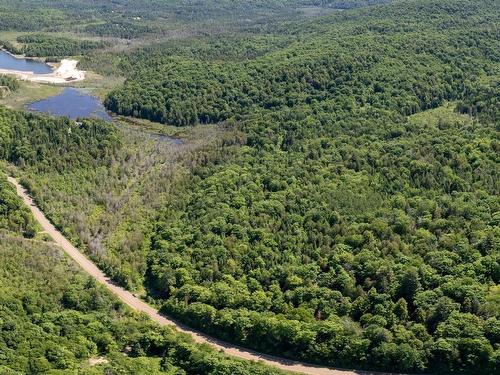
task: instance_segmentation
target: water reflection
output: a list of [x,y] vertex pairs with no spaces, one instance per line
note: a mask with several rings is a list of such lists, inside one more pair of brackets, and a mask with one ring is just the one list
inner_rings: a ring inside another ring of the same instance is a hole
[[107,112],[99,98],[91,95],[80,89],[72,88],[65,88],[61,94],[27,105],[29,110],[45,113],[57,116],[66,116],[72,119],[83,118],[96,118],[108,121],[112,120],[110,115]]

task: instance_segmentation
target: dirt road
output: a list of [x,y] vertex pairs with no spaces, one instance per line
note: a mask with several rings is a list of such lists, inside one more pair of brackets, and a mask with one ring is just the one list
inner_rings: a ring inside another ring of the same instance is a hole
[[153,320],[162,325],[174,325],[178,331],[190,334],[196,343],[205,343],[211,345],[214,349],[223,351],[225,354],[246,360],[261,361],[268,365],[285,370],[301,373],[315,375],[341,375],[370,374],[367,372],[361,372],[349,370],[333,369],[312,365],[267,355],[239,347],[201,333],[175,321],[169,319],[164,316],[159,314],[157,310],[153,308],[138,298],[128,291],[116,285],[99,269],[70,243],[49,221],[41,211],[35,204],[27,192],[19,183],[16,179],[8,176],[8,180],[16,187],[17,193],[29,207],[34,217],[42,227],[65,252],[86,272],[105,286],[127,305],[136,310],[145,313]]

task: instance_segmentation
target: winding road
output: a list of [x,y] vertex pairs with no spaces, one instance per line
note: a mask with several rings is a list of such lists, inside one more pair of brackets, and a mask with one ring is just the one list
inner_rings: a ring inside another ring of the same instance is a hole
[[51,236],[55,243],[61,247],[82,269],[106,287],[123,302],[137,311],[145,313],[153,320],[161,325],[173,325],[179,331],[190,335],[196,343],[207,344],[228,355],[246,360],[259,361],[283,370],[312,375],[339,375],[376,374],[370,372],[336,369],[322,367],[268,355],[245,349],[209,336],[168,318],[162,315],[155,309],[123,288],[118,286],[104,274],[101,270],[74,247],[54,226],[37,206],[24,187],[14,178],[8,177],[9,182],[15,186],[18,194],[30,209],[34,217],[45,231]]

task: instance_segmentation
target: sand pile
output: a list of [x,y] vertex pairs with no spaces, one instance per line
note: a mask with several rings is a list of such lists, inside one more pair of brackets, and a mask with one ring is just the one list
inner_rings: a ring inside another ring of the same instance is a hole
[[61,62],[59,67],[51,73],[45,74],[37,74],[32,72],[20,71],[4,69],[0,69],[0,74],[4,74],[13,75],[22,80],[26,80],[34,82],[59,84],[71,82],[81,81],[85,79],[85,72],[77,69],[78,62],[77,60],[63,59]]

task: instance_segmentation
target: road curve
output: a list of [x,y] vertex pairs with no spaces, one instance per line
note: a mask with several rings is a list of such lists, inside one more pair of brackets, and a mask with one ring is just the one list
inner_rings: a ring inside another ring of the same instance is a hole
[[41,226],[64,251],[86,272],[106,287],[123,302],[137,311],[145,313],[153,320],[161,325],[173,325],[179,331],[190,335],[196,343],[207,344],[231,356],[246,360],[259,361],[283,370],[312,375],[343,375],[376,374],[369,372],[327,368],[272,356],[245,349],[209,336],[168,318],[162,315],[155,309],[123,288],[118,286],[107,277],[101,270],[74,247],[51,223],[33,201],[24,187],[15,179],[9,176],[8,180],[16,187],[17,193],[30,209],[34,217]]

